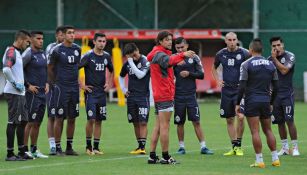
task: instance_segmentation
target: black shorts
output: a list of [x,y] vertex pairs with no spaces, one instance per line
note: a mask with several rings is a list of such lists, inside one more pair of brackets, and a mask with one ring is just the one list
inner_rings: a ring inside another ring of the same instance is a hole
[[145,122],[146,124],[148,121],[150,108],[149,101],[149,97],[146,96],[142,97],[130,97],[130,95],[127,99],[127,112],[128,122],[131,123]]
[[237,94],[238,90],[234,88],[227,87],[223,87],[222,90],[221,95],[220,112],[220,117],[224,118],[228,118],[233,117],[236,115],[235,110],[236,103],[237,99]]
[[271,112],[270,103],[268,102],[254,102],[248,103],[250,102],[245,101],[245,116],[248,117],[257,117],[257,116],[261,118],[261,119],[265,119],[270,118],[272,114]]
[[26,98],[25,96],[12,94],[5,93],[4,95],[7,101],[8,105],[8,123],[11,124],[20,124],[22,121],[27,122],[28,120],[28,113],[26,103]]
[[106,120],[107,115],[106,104],[106,98],[105,93],[98,94],[94,94],[88,93],[89,94],[85,94],[85,100],[87,116],[87,120],[96,119],[94,120],[99,121]]
[[44,120],[43,119],[45,113],[46,105],[46,97],[44,93],[45,92],[38,94],[37,95],[27,91],[26,94],[26,98],[28,110],[28,121],[31,122],[36,122],[40,123]]
[[287,96],[277,96],[274,101],[273,106],[273,115],[272,120],[273,124],[281,124],[287,122],[293,122],[294,120],[294,97],[293,92],[291,95]]
[[197,122],[201,120],[200,119],[199,107],[197,103],[196,97],[195,95],[181,96],[177,96],[176,94],[175,99],[175,105],[174,120],[174,124],[184,124],[186,120],[186,112],[188,115],[188,120],[193,122]]
[[174,102],[172,101],[166,101],[164,102],[156,102],[155,105],[155,114],[158,115],[160,111],[161,112],[173,112],[174,110]]

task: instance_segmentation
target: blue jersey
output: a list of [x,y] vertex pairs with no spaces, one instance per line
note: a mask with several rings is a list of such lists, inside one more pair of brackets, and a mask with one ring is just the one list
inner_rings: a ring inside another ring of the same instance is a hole
[[240,71],[240,67],[243,62],[249,57],[249,51],[241,47],[238,48],[238,49],[233,52],[228,51],[227,47],[223,49],[218,52],[215,57],[215,61],[214,64],[215,68],[220,67],[218,66],[222,65],[223,71],[223,81],[225,82],[225,86],[237,86],[239,83]]
[[48,64],[53,64],[54,66],[55,79],[55,83],[62,86],[76,88],[78,87],[78,65],[80,61],[81,54],[81,50],[79,46],[78,45],[73,43],[72,47],[67,47],[62,44],[64,43],[62,43],[55,46],[52,52],[49,56],[50,58],[50,63]]
[[[175,95],[192,95],[196,93],[196,83],[195,79],[203,79],[204,77],[204,72],[203,67],[201,63],[200,58],[197,56],[192,57],[194,58],[185,58],[184,60],[184,64],[182,65],[178,65],[174,66],[174,74],[176,78],[175,87],[176,85],[175,91]],[[189,72],[189,76],[184,78],[180,75],[181,70],[182,71],[187,71]]]
[[29,48],[27,49],[26,49],[22,55],[24,70],[25,79],[26,83],[30,83],[32,85],[37,86],[43,89],[45,88],[47,81],[47,59],[45,55],[44,51],[40,50],[41,51],[34,51],[33,49]]
[[253,57],[243,63],[242,64],[240,70],[240,81],[242,80],[246,80],[247,82],[245,94],[245,102],[270,102],[271,98],[270,91],[271,84],[273,80],[278,80],[278,77],[276,68],[272,62],[261,56],[257,56],[259,57]]
[[99,55],[95,54],[93,50],[91,50],[85,54],[82,58],[79,67],[84,67],[85,75],[85,84],[88,85],[93,86],[93,92],[100,92],[104,93],[104,86],[106,82],[106,69],[107,67],[110,72],[113,72],[113,65],[111,59],[111,57],[109,53],[105,52],[104,51],[102,55]]
[[149,84],[150,76],[149,67],[150,63],[149,63],[144,55],[142,55],[140,59],[137,61],[133,61],[137,68],[142,71],[146,69],[148,70],[146,74],[143,78],[139,79],[134,73],[133,70],[129,64],[128,61],[125,62],[121,70],[120,75],[121,77],[125,77],[128,73],[128,85],[129,97],[140,97],[149,96]]
[[[293,53],[286,51],[283,54],[277,57],[277,60],[282,64],[289,69],[288,73],[284,75],[277,69],[278,77],[279,78],[278,85],[278,91],[277,95],[281,95],[286,94],[284,95],[291,94],[293,91],[293,77],[295,65],[295,56]],[[268,59],[271,61],[272,60],[271,55]]]

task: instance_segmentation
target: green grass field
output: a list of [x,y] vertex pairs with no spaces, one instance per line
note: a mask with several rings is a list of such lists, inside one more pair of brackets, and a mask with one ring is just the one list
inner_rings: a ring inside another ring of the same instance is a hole
[[[264,169],[249,168],[249,164],[254,162],[254,154],[249,129],[247,125],[244,134],[243,145],[245,152],[244,157],[224,157],[222,154],[230,149],[230,143],[226,129],[225,121],[219,118],[219,106],[217,102],[204,103],[200,104],[201,114],[201,121],[205,134],[207,146],[216,152],[214,155],[201,155],[199,145],[191,123],[186,124],[185,144],[187,152],[185,155],[176,155],[175,153],[178,148],[178,143],[174,125],[171,123],[170,142],[170,153],[182,164],[176,165],[147,165],[147,156],[138,156],[130,155],[129,152],[136,147],[136,142],[134,137],[132,125],[128,124],[126,116],[126,107],[119,107],[114,104],[107,104],[108,120],[103,123],[103,132],[101,145],[105,154],[101,156],[89,156],[85,154],[85,126],[86,118],[84,109],[82,108],[77,122],[76,131],[74,139],[74,147],[81,155],[77,157],[49,157],[49,159],[37,159],[32,161],[20,162],[5,162],[6,150],[6,139],[5,132],[7,120],[7,106],[4,101],[0,101],[0,109],[1,113],[0,122],[0,174],[36,175],[45,175],[92,174],[122,174],[126,175],[133,174],[139,175],[156,174],[172,174],[176,175],[183,174],[286,174],[305,174],[307,170],[306,164],[307,144],[307,126],[305,118],[307,113],[307,105],[302,103],[297,103],[295,114],[299,138],[299,144],[301,156],[297,157],[285,156],[281,158],[282,167],[276,168],[270,166],[271,160],[270,152],[267,147],[264,139],[262,136],[264,160],[268,166]],[[46,117],[42,124],[38,147],[44,153],[48,153],[49,149],[46,130]],[[149,139],[150,137],[154,119],[153,110],[152,109],[149,121]],[[274,125],[274,132],[277,139],[278,149],[280,148],[280,143],[277,131]],[[62,137],[62,145],[64,149],[66,145],[66,136]],[[148,150],[150,141],[147,141],[147,152]],[[160,145],[157,153],[160,153]]]

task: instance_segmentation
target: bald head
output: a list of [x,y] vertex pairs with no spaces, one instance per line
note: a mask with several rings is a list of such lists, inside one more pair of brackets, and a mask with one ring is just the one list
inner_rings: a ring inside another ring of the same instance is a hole
[[227,49],[232,52],[233,50],[234,52],[237,48],[238,41],[236,33],[232,32],[230,32],[226,34],[225,38],[225,42],[227,46]]

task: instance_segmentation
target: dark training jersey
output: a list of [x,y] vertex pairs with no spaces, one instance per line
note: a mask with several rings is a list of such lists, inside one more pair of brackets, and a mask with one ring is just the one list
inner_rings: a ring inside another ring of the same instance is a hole
[[236,51],[232,52],[228,51],[228,49],[226,48],[224,48],[217,53],[215,57],[215,61],[214,64],[215,68],[219,67],[219,65],[222,65],[223,71],[223,81],[225,82],[225,86],[237,86],[239,83],[240,71],[240,67],[243,62],[249,57],[249,51],[241,47],[239,47]]
[[[197,56],[195,56],[191,58],[185,58],[184,61],[185,63],[182,65],[178,65],[174,66],[174,74],[176,78],[175,87],[175,95],[187,95],[192,94],[192,95],[196,93],[196,83],[195,79],[203,79],[204,77],[204,73],[203,66],[202,66],[200,58]],[[189,76],[184,78],[180,75],[181,70],[182,71],[187,71],[189,72]]]
[[35,51],[30,48],[27,48],[22,55],[24,70],[25,78],[25,82],[35,86],[37,86],[44,89],[46,85],[47,81],[47,59],[45,55],[44,51],[40,50],[41,51]]
[[261,56],[257,56],[259,57],[253,57],[243,63],[242,64],[240,70],[240,82],[241,80],[245,80],[247,81],[245,94],[245,102],[270,102],[271,100],[270,89],[272,81],[277,80],[278,80],[278,77],[276,68],[272,62]]
[[78,65],[80,61],[81,54],[81,50],[79,46],[78,45],[73,43],[72,47],[67,47],[62,44],[64,43],[61,43],[54,47],[53,52],[49,55],[50,59],[50,63],[48,64],[53,64],[54,66],[55,78],[55,83],[66,87],[78,87]]
[[103,92],[104,94],[104,86],[106,82],[106,69],[107,67],[110,72],[113,72],[113,65],[111,61],[111,57],[109,53],[103,51],[103,55],[99,55],[95,54],[93,50],[90,50],[84,55],[83,56],[80,63],[79,68],[84,67],[85,75],[85,84],[88,85],[93,86],[93,92]]
[[128,73],[128,85],[129,97],[140,97],[149,96],[149,84],[150,76],[149,67],[150,63],[149,63],[144,55],[142,55],[140,59],[137,61],[133,61],[137,68],[142,71],[146,69],[148,70],[146,74],[143,78],[139,79],[134,73],[133,70],[129,64],[128,61],[125,62],[121,70],[120,75],[121,77],[125,77]]
[[[277,57],[277,60],[282,64],[289,69],[288,73],[284,75],[277,69],[278,77],[279,78],[278,85],[278,93],[276,94],[280,95],[284,93],[287,94],[291,94],[293,91],[293,77],[295,65],[295,56],[293,53],[286,51],[283,54]],[[271,55],[268,59],[271,61],[272,61]]]

